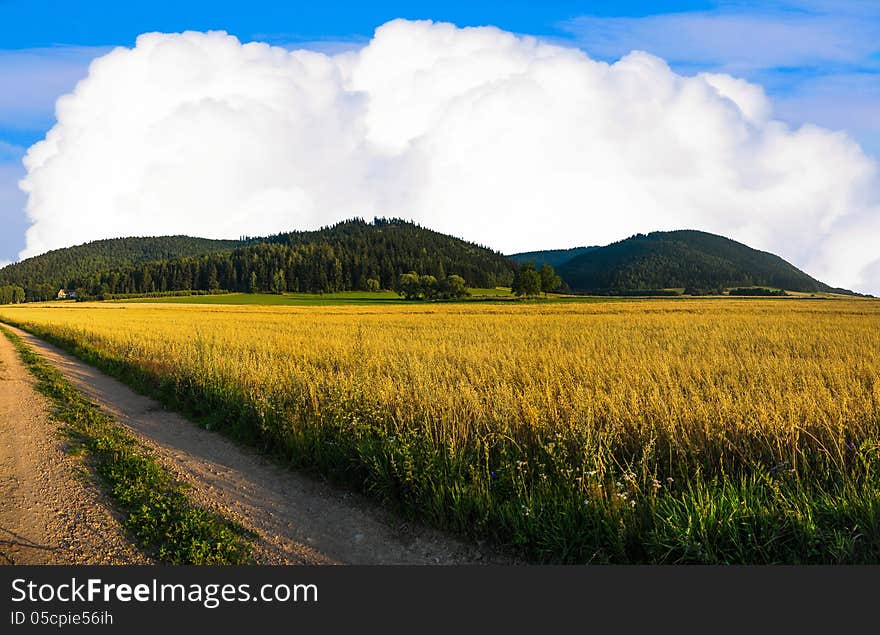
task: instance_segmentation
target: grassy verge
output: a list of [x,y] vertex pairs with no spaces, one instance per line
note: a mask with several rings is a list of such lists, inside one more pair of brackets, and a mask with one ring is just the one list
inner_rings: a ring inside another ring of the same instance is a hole
[[48,364],[16,335],[5,328],[0,329],[16,348],[21,359],[38,381],[37,388],[51,399],[57,408],[54,418],[63,424],[62,432],[84,452],[88,465],[105,491],[124,514],[124,525],[134,538],[138,546],[162,562],[174,564],[241,564],[247,560],[249,548],[241,529],[210,512],[191,503],[187,497],[184,486],[176,481],[134,437],[75,389],[57,370]]

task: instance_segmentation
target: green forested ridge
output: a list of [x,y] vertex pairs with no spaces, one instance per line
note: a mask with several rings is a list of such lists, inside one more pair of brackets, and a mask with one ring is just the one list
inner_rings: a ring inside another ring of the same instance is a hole
[[222,250],[228,250],[240,245],[242,241],[230,240],[215,240],[185,236],[163,236],[159,237],[136,237],[99,240],[72,247],[55,250],[0,268],[0,285],[13,284],[25,288],[28,301],[54,298],[59,288],[77,288],[76,282],[88,279],[98,272],[148,262],[175,258],[186,255],[196,255]]
[[[506,257],[490,248],[431,230],[401,219],[375,218],[372,223],[356,218],[314,231],[298,231],[280,234],[257,240],[262,243],[268,243],[290,247],[295,252],[321,245],[331,248],[342,266],[341,284],[334,281],[338,277],[331,271],[329,288],[322,288],[323,280],[318,271],[318,281],[304,282],[309,277],[308,270],[301,278],[298,291],[368,289],[368,279],[378,280],[383,289],[395,289],[400,275],[414,271],[421,275],[431,275],[441,279],[453,274],[461,276],[470,287],[491,287],[510,284],[516,265]],[[288,282],[295,281],[296,277],[287,272]]]
[[829,286],[811,277],[776,255],[760,251],[721,236],[695,230],[682,230],[637,235],[601,248],[577,255],[559,267],[559,273],[572,289],[588,292],[622,292],[643,289],[686,288],[706,290],[719,290],[731,287],[767,286],[801,292],[846,292]]
[[511,283],[515,264],[504,256],[487,248],[420,227],[412,223],[394,219],[376,219],[371,223],[358,218],[314,231],[290,232],[262,238],[246,238],[223,249],[148,262],[133,262],[110,266],[80,267],[84,273],[65,278],[57,285],[79,290],[79,295],[87,297],[186,290],[220,290],[255,292],[273,292],[296,291],[329,292],[359,289],[396,289],[401,275],[412,271],[442,279],[454,274],[460,276],[471,286],[490,287]]
[[551,265],[555,270],[578,255],[602,248],[598,246],[582,246],[568,249],[548,250],[516,253],[509,256],[513,260],[521,264],[529,262],[533,263],[538,269],[544,264]]
[[81,297],[109,297],[124,294],[164,293],[177,291],[304,292],[334,292],[352,290],[399,289],[401,276],[410,272],[443,280],[452,275],[460,276],[469,287],[511,286],[515,271],[526,262],[554,267],[563,280],[561,288],[588,293],[632,295],[641,291],[684,288],[695,294],[717,293],[726,288],[763,286],[805,292],[850,292],[821,283],[780,258],[720,236],[692,230],[639,234],[604,247],[585,247],[518,254],[507,257],[488,248],[436,232],[403,220],[375,218],[372,223],[357,218],[317,230],[282,233],[266,237],[224,241],[178,236],[103,240],[47,253],[0,269],[0,285],[23,287],[28,301],[54,298],[59,288],[76,289]]

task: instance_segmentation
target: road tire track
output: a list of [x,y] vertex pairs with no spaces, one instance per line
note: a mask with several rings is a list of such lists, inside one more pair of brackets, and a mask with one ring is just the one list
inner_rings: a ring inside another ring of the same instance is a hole
[[151,560],[131,545],[117,515],[112,513],[98,488],[89,478],[81,460],[66,451],[66,443],[59,431],[59,425],[51,419],[51,403],[35,389],[35,381],[20,360],[11,342],[0,334],[0,564],[146,564]]

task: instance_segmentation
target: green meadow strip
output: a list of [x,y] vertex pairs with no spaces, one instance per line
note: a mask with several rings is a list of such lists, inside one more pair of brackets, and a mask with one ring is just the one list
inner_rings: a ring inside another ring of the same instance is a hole
[[178,482],[132,434],[105,414],[67,381],[60,372],[47,363],[18,336],[5,328],[0,328],[16,349],[21,359],[37,380],[37,388],[52,400],[57,409],[53,417],[63,425],[61,431],[84,453],[87,465],[106,493],[124,515],[123,524],[140,548],[161,562],[172,564],[241,564],[248,561],[250,546],[244,536],[244,530],[210,511],[192,503],[186,495],[186,486]]

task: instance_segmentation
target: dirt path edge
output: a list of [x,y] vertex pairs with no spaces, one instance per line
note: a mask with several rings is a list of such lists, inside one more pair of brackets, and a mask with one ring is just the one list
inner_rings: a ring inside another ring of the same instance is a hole
[[132,432],[156,453],[161,463],[183,481],[191,485],[190,495],[195,502],[243,525],[256,536],[254,553],[257,562],[263,564],[445,564],[511,563],[507,559],[417,524],[404,522],[360,495],[348,492],[287,469],[250,448],[243,447],[216,433],[202,429],[148,397],[138,394],[121,382],[102,373],[62,350],[19,328],[6,325],[79,389]]

